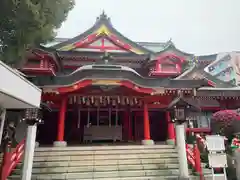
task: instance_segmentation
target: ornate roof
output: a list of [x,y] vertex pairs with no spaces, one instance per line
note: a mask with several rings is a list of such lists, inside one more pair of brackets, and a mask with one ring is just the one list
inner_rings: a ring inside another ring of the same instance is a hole
[[69,39],[53,46],[51,47],[61,51],[67,51],[77,49],[78,47],[82,47],[87,45],[90,44],[96,40],[100,38],[105,38],[110,41],[114,44],[136,54],[142,54],[151,53],[151,51],[145,48],[137,43],[134,42],[124,36],[113,27],[111,23],[110,18],[103,12],[97,19],[94,25],[89,29],[83,33],[71,39]]
[[[166,42],[135,42],[129,39],[115,29],[111,22],[110,18],[103,12],[96,20],[93,26],[81,34],[71,39],[61,38],[56,38],[54,42],[50,42],[36,51],[42,50],[41,51],[51,57],[58,68],[66,66],[72,66],[76,67],[93,63],[100,62],[104,52],[109,52],[113,58],[112,63],[124,65],[139,69],[144,68],[153,68],[152,65],[159,61],[157,65],[161,66],[167,61],[160,61],[160,58],[170,59],[173,65],[176,60],[181,61],[178,65],[181,65],[181,74],[175,79],[177,80],[186,79],[184,80],[203,79],[210,81],[216,87],[235,87],[239,80],[238,75],[238,61],[235,56],[234,53],[216,54],[201,56],[195,56],[192,54],[184,52],[176,48],[171,39]],[[103,45],[99,43],[107,44],[109,48],[117,48],[113,51],[102,49],[98,51],[94,51],[94,47]],[[117,63],[113,60],[117,58]],[[86,62],[86,64],[80,62]],[[239,69],[240,71],[240,64]]]
[[[137,44],[145,48],[154,53],[159,52],[163,50],[167,47],[167,42],[169,41],[165,42],[141,42],[133,41]],[[57,38],[59,37],[56,38],[52,41],[42,45],[42,46],[51,48],[53,47],[54,49],[55,45],[56,45],[69,40],[72,38]]]
[[182,51],[176,48],[171,39],[166,42],[135,42],[129,39],[122,34],[114,28],[109,17],[103,12],[96,20],[95,24],[90,28],[81,34],[73,38],[67,39],[69,38],[56,38],[53,42],[49,42],[43,46],[48,47],[55,49],[59,51],[64,51],[75,50],[79,47],[83,48],[92,43],[102,38],[106,39],[115,45],[136,54],[155,54],[155,53],[159,54],[168,51],[173,51],[182,55],[187,56],[193,55]]
[[[86,80],[101,80],[103,79],[123,81],[127,81],[131,82],[137,86],[147,88],[151,88],[156,89],[161,87],[168,88],[197,88],[205,86],[209,86],[205,80],[177,80],[165,78],[145,78],[140,75],[135,71],[130,68],[122,66],[117,65],[99,64],[94,65],[82,67],[78,69],[69,75],[57,76],[47,79],[48,78],[43,79],[39,79],[37,77],[35,82],[39,85],[54,87],[55,86],[70,86],[78,82]],[[40,81],[42,80],[45,82]]]

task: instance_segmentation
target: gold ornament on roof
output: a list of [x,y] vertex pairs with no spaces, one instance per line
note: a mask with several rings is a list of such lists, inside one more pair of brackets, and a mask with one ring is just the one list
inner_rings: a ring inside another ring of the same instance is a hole
[[101,35],[105,35],[109,36],[111,34],[109,29],[104,25],[100,26],[100,27],[96,32],[97,36]]

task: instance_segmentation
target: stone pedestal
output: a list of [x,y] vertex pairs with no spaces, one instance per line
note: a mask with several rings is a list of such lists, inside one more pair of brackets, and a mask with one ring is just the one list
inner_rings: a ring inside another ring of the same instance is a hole
[[38,148],[39,146],[39,142],[36,141],[35,144],[35,148]]
[[175,145],[175,140],[173,139],[167,139],[166,143],[169,145]]
[[155,144],[153,140],[142,140],[142,145],[154,145]]
[[55,141],[53,145],[55,147],[66,147],[67,146],[67,142],[65,141]]

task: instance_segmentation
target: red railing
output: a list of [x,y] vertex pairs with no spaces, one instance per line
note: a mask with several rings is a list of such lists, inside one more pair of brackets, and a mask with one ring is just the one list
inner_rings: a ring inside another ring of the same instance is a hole
[[[5,152],[4,156],[3,157],[3,162],[2,169],[1,180],[6,180],[7,178],[12,172],[20,161],[23,156],[24,153],[25,139],[23,141],[19,143],[13,151],[10,150],[10,152]],[[11,149],[11,147],[8,147],[8,149]]]
[[194,152],[193,151],[191,147],[189,146],[191,145],[186,144],[186,146],[187,158],[190,165],[191,165],[194,169],[196,165]]
[[200,152],[197,144],[194,144],[193,149],[190,145],[186,144],[187,159],[189,163],[195,171],[200,177],[201,180],[203,180],[203,173],[201,165],[201,161]]

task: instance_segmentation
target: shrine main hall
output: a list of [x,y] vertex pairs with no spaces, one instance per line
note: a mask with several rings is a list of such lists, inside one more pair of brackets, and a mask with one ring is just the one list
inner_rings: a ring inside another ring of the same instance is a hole
[[69,39],[57,38],[52,42],[28,50],[26,59],[19,69],[29,80],[42,89],[42,103],[46,103],[53,111],[43,111],[44,124],[38,126],[37,141],[42,145],[54,144],[59,145],[107,142],[132,142],[155,143],[160,142],[175,143],[175,126],[172,122],[172,113],[168,107],[180,94],[186,103],[200,107],[201,111],[188,113],[186,132],[211,133],[211,114],[225,108],[232,109],[239,107],[238,79],[239,69],[239,55],[235,52],[214,54],[202,56],[196,56],[178,49],[171,40],[163,43],[145,42],[136,42],[129,39],[115,29],[109,17],[103,13],[97,19],[89,29],[77,36]]

